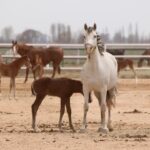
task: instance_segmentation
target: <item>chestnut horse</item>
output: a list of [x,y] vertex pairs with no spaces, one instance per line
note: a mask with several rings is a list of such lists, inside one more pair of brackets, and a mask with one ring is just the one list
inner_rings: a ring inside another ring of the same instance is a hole
[[[62,48],[58,47],[51,46],[47,48],[45,48],[39,47],[39,48],[31,46],[25,45],[26,44],[17,43],[17,41],[12,41],[12,49],[14,53],[17,53],[22,56],[27,55],[30,59],[31,65],[32,65],[32,70],[34,77],[34,79],[36,79],[35,72],[36,74],[36,69],[33,69],[34,68],[36,68],[36,56],[39,55],[43,64],[43,66],[45,66],[51,62],[52,61],[53,70],[52,77],[52,79],[55,75],[55,74],[57,70],[60,75],[60,64],[63,59],[64,53]],[[26,82],[28,78],[29,68],[27,68],[26,71],[26,75],[24,83],[25,82]]]
[[10,77],[10,85],[9,98],[10,98],[11,91],[13,88],[13,95],[15,100],[15,79],[18,74],[19,71],[22,66],[25,65],[29,67],[30,66],[30,62],[28,57],[26,56],[22,56],[24,57],[18,58],[12,62],[8,64],[0,63],[0,93],[1,91],[1,77],[3,76]]
[[[133,60],[132,59],[124,58],[117,58],[118,68],[118,75],[119,73],[119,72],[127,67],[129,67],[132,71],[134,75],[136,82],[137,84],[137,76],[134,66]],[[120,50],[107,50],[108,52],[114,55],[124,55],[125,51],[126,50],[122,49]]]
[[[144,59],[145,60],[147,61],[147,65],[150,66],[150,58],[143,58],[139,59],[138,63],[138,67],[142,67],[143,63]],[[141,54],[144,55],[150,55],[150,50],[146,50]]]
[[[36,131],[36,115],[39,107],[46,95],[55,96],[59,97],[61,100],[60,111],[59,128],[61,132],[62,120],[64,114],[65,108],[65,105],[67,110],[68,115],[70,128],[74,131],[75,131],[73,126],[72,123],[71,114],[70,97],[71,97],[73,93],[79,93],[83,94],[82,84],[81,81],[71,79],[67,78],[53,78],[43,77],[43,78],[36,80],[33,82],[31,88],[33,96],[34,95],[36,95],[36,98],[32,106],[32,126],[35,131]],[[91,99],[91,94],[89,94],[89,98],[88,100],[89,104],[92,100]]]

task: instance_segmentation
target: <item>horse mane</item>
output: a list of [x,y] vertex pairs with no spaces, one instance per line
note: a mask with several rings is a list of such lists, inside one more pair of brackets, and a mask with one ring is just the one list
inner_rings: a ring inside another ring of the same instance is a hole
[[90,27],[87,28],[87,32],[90,33],[94,30],[94,28],[90,26]]
[[23,43],[24,44],[19,43],[21,44],[18,44],[19,49],[22,50],[26,51],[27,52],[31,49],[35,47],[28,45],[27,45]]

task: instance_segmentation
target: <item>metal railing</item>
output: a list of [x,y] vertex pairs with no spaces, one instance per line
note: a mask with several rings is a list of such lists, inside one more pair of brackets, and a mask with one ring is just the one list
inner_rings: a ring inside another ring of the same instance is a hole
[[[130,50],[143,50],[150,49],[150,44],[105,44],[105,48],[111,50],[117,50],[121,49]],[[68,50],[72,50],[70,49],[77,50],[84,49],[84,45],[82,44],[28,44],[26,45],[30,45],[38,47],[41,46],[39,47],[58,46],[64,48],[62,49]],[[128,58],[133,59],[146,58],[150,58],[150,56],[146,55],[118,55],[114,57],[119,58]],[[65,54],[64,59],[78,59],[78,60],[82,59],[86,59],[86,56],[85,55],[81,55],[77,54],[79,55],[66,55]],[[12,46],[12,44],[10,43],[1,43],[0,46],[0,48],[6,48],[10,49]],[[65,66],[61,68],[64,70],[79,70],[82,68],[80,67],[65,67]],[[2,55],[3,58],[12,58],[15,56],[11,55]],[[148,68],[135,68],[138,69],[150,69]],[[49,68],[44,68],[47,69],[52,69],[51,67]],[[20,57],[18,56],[20,55],[16,56],[16,57]]]
[[[119,49],[132,50],[130,49],[135,50],[139,50],[150,49],[150,44],[138,43],[126,44],[128,43],[124,44],[125,43],[121,44],[120,43],[118,44],[114,44],[106,43],[105,45],[106,49],[117,49],[115,50]],[[84,45],[82,44],[56,44],[58,43],[48,44],[39,43],[37,44],[38,43],[34,44],[36,43],[31,44],[27,43],[27,45],[37,46],[37,47],[41,46],[42,48],[42,46],[46,47],[51,46],[57,46],[61,47],[65,49],[83,49],[84,47]],[[10,43],[0,43],[0,48],[11,48],[12,44]]]

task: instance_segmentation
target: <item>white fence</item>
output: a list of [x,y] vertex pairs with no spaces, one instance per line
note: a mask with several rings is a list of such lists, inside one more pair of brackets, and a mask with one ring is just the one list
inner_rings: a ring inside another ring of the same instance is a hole
[[[121,49],[130,50],[143,50],[150,49],[150,44],[105,44],[105,48],[111,50],[117,50]],[[42,46],[46,47],[51,46],[57,46],[61,47],[66,50],[71,50],[71,49],[75,50],[79,50],[84,49],[84,45],[82,44],[29,44],[27,45],[38,46],[36,47]],[[143,55],[118,55],[114,57],[119,58],[129,58],[133,59],[146,58],[150,58],[150,56],[146,55],[145,56]],[[74,59],[78,60],[82,59],[86,59],[86,56],[84,55],[80,55],[78,52],[78,55],[66,55],[65,54],[64,59]],[[4,48],[8,49],[6,48],[10,49],[12,45],[11,43],[2,43],[4,44],[0,44],[0,49]],[[82,68],[80,67],[65,67],[65,66],[61,68],[64,70],[79,70]],[[13,55],[2,55],[3,58],[13,58]],[[148,67],[146,68],[134,68],[137,69],[149,69]],[[48,69],[52,69],[50,68],[45,68]]]

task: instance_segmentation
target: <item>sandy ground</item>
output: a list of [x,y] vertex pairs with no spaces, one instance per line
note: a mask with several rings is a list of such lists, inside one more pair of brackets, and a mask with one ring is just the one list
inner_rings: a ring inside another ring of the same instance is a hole
[[31,96],[30,87],[32,80],[31,78],[27,84],[23,84],[23,78],[17,78],[16,83],[16,92],[17,100],[9,100],[7,95],[9,90],[8,88],[9,84],[9,78],[2,78],[2,93],[0,103],[0,150],[58,150],[115,150],[148,150],[150,146],[150,79],[139,79],[138,83],[139,84],[135,85],[135,80],[131,79],[120,79],[118,82],[118,91],[116,108],[113,109],[112,116],[114,130],[106,135],[98,133],[97,130],[100,125],[100,112],[98,104],[96,98],[92,94],[94,101],[90,104],[90,108],[88,114],[88,127],[86,133],[79,133],[81,125],[83,113],[83,96],[79,94],[75,94],[71,97],[72,115],[73,122],[76,132],[74,133],[69,129],[68,122],[67,114],[64,115],[63,122],[63,128],[64,132],[60,133],[57,126],[59,115],[59,99],[56,97],[46,97],[43,102],[39,109],[37,119],[38,128],[42,131],[35,134],[32,130],[31,125],[31,106],[35,99],[35,97]]

